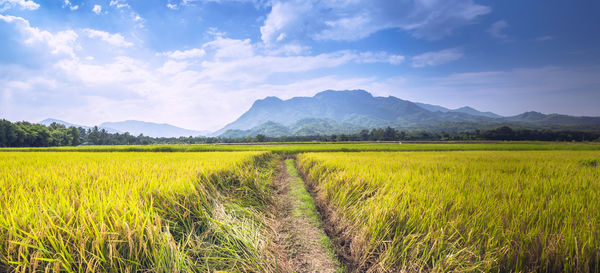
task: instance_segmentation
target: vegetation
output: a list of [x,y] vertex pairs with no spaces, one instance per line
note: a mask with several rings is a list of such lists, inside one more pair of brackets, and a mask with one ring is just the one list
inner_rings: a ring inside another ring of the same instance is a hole
[[[515,142],[452,142],[410,143],[404,142],[374,143],[285,143],[57,147],[0,149],[0,267],[0,271],[29,272],[43,271],[66,272],[201,272],[221,270],[239,272],[277,272],[277,264],[269,249],[272,242],[263,224],[266,205],[273,207],[270,177],[278,154],[297,154],[299,168],[317,192],[318,204],[327,206],[327,226],[340,227],[345,245],[341,251],[352,250],[348,257],[358,259],[348,267],[374,271],[397,270],[443,272],[598,272],[600,268],[600,149],[599,143]],[[291,214],[306,217],[318,226],[324,222],[289,159],[286,164],[289,173],[296,178],[290,185],[290,195],[302,202]],[[334,255],[331,245],[341,241],[320,234],[321,243]]]
[[512,151],[459,151],[450,152],[309,153],[298,155],[299,165],[318,191],[319,199],[325,201],[342,218],[340,226],[349,226],[355,235],[350,246],[354,255],[360,257],[364,269],[379,270],[404,269],[410,272],[432,271],[437,272],[600,272],[600,170],[597,166],[600,151],[540,151],[535,153]]
[[364,129],[354,134],[331,134],[296,136],[289,136],[269,137],[262,134],[259,134],[254,137],[249,137],[233,139],[223,139],[222,142],[266,142],[312,141],[313,140],[325,142],[362,141],[460,141],[487,140],[514,141],[600,141],[600,132],[586,131],[556,130],[551,130],[513,129],[507,126],[502,126],[497,128],[486,130],[473,129],[471,130],[461,130],[453,132],[449,132],[431,129],[432,130],[400,130],[389,127],[369,130]]
[[327,130],[314,135],[284,135],[277,137],[273,137],[266,134],[260,134],[244,137],[214,137],[194,136],[174,138],[155,138],[142,135],[134,136],[128,133],[111,133],[97,127],[87,129],[81,128],[69,127],[56,123],[47,126],[25,122],[12,123],[6,120],[0,120],[0,147],[40,147],[63,146],[94,145],[141,145],[164,144],[204,144],[227,143],[276,142],[286,142],[299,141],[310,142],[314,141],[325,142],[370,141],[470,141],[476,140],[519,141],[600,141],[600,132],[592,131],[569,131],[517,129],[514,130],[506,126],[488,130],[461,130],[454,132],[446,132],[432,129],[428,131],[418,130],[400,130],[389,127],[385,128],[358,131],[354,134],[330,134]]
[[299,175],[294,163],[294,159],[287,159],[285,162],[287,171],[293,179],[290,185],[290,193],[294,199],[299,201],[299,205],[292,207],[292,214],[297,217],[304,217],[309,220],[312,225],[318,228],[319,232],[318,231],[319,242],[326,252],[327,256],[335,263],[336,272],[344,272],[343,266],[339,262],[336,255],[334,247],[329,237],[324,232],[320,214],[318,213],[317,208],[312,197],[306,189],[305,184]]
[[273,143],[249,144],[208,144],[186,145],[149,145],[93,146],[65,147],[23,148],[0,148],[0,152],[4,151],[21,152],[39,152],[43,151],[62,152],[201,152],[224,151],[269,151],[279,154],[294,154],[306,152],[348,152],[371,151],[453,151],[476,150],[534,151],[539,150],[600,150],[600,143],[574,143],[542,142],[424,142],[411,143],[407,142],[386,142],[380,143],[376,142],[320,143],[287,143],[283,144]]
[[81,138],[80,131],[74,127],[67,128],[64,126],[55,123],[47,127],[40,124],[33,124],[26,122],[22,122],[12,123],[6,120],[0,120],[0,147],[35,147],[58,146],[75,146],[81,144]]
[[3,208],[0,212],[0,272],[35,272],[203,272],[221,270],[263,272],[273,270],[274,265],[266,260],[263,254],[264,240],[261,231],[261,209],[269,200],[269,179],[271,171],[265,168],[272,155],[264,152],[195,153],[49,153],[0,153],[0,203]]

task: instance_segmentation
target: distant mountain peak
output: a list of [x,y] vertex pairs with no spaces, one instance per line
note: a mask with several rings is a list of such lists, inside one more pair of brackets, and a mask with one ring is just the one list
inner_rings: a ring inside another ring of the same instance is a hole
[[275,104],[282,102],[283,101],[279,98],[274,96],[272,96],[265,97],[267,98],[257,100],[254,102],[252,107],[260,107],[267,106]]
[[410,128],[414,129],[433,128],[452,131],[504,125],[508,124],[533,127],[547,125],[565,126],[571,124],[600,126],[600,118],[581,118],[557,115],[546,115],[536,112],[528,112],[512,117],[503,117],[491,112],[483,112],[469,106],[465,106],[455,109],[449,109],[441,106],[420,103],[416,103],[391,96],[385,97],[377,97],[364,90],[325,90],[316,94],[312,97],[296,97],[285,100],[274,97],[269,97],[255,102],[251,108],[236,120],[213,134],[225,137],[243,137],[261,134],[269,136],[341,134],[355,133],[363,129],[392,127],[397,128]]
[[356,89],[354,90],[327,90],[319,92],[313,96],[315,97],[313,98],[323,98],[342,97],[347,96],[362,97],[366,97],[373,98],[372,94],[364,90],[360,89]]
[[[142,134],[146,136],[157,137],[171,137],[207,135],[211,135],[211,132],[190,130],[178,127],[165,123],[157,123],[135,120],[124,120],[126,121],[114,122],[105,122],[96,126],[100,129],[103,129],[110,133],[121,133],[128,132],[132,135],[137,135]],[[54,122],[65,125],[67,127],[73,126],[74,127],[81,127],[85,129],[90,129],[94,126],[85,126],[74,124],[60,120],[51,118],[48,118],[38,123],[48,126]]]

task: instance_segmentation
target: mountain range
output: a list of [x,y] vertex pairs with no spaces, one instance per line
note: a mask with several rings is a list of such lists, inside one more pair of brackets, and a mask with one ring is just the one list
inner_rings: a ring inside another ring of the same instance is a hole
[[[480,111],[468,106],[452,109],[440,106],[403,100],[392,96],[384,97],[377,97],[364,90],[345,90],[341,91],[327,90],[318,93],[312,97],[296,97],[285,100],[275,97],[268,97],[254,102],[250,109],[233,122],[215,132],[190,130],[166,124],[129,120],[118,122],[105,122],[97,126],[111,133],[120,133],[129,132],[132,136],[141,134],[152,137],[215,136],[227,138],[241,138],[261,134],[272,137],[347,134],[356,133],[364,129],[391,127],[396,129],[405,130],[439,132],[457,132],[469,130],[486,130],[506,125],[514,128],[531,129],[600,131],[600,117],[580,117],[556,114],[544,114],[532,111],[513,116],[506,117],[490,112]],[[82,127],[86,129],[91,127],[74,124],[56,119],[46,119],[39,123],[49,125],[54,122],[68,126]]]
[[385,97],[376,97],[363,90],[347,90],[341,91],[327,90],[310,97],[295,97],[287,100],[271,97],[255,101],[251,108],[236,120],[214,134],[223,137],[242,137],[263,134],[269,136],[307,135],[355,133],[363,129],[390,127],[399,129],[454,132],[467,130],[488,129],[506,125],[518,128],[564,130],[600,130],[600,117],[578,117],[555,114],[548,115],[536,112],[528,112],[507,118],[491,112],[483,112],[467,106],[456,109],[450,109],[440,106],[421,103],[416,103],[391,96]]
[[[125,120],[127,121],[113,122],[105,122],[99,125],[97,125],[99,129],[104,129],[110,133],[123,133],[127,132],[132,135],[136,136],[140,134],[152,137],[164,137],[197,136],[201,135],[205,136],[211,133],[207,131],[199,131],[186,129],[167,124],[163,124],[132,120]],[[56,119],[49,118],[39,122],[40,124],[49,125],[53,122],[67,126],[81,127],[85,129],[90,129],[90,126],[79,125]]]

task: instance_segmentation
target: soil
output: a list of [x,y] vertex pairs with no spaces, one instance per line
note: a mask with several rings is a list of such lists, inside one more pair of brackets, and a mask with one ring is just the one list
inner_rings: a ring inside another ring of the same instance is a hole
[[296,272],[300,273],[311,272],[327,273],[340,271],[336,265],[337,261],[328,254],[326,247],[322,245],[321,240],[325,233],[320,227],[316,225],[306,215],[295,215],[291,212],[295,207],[300,206],[302,202],[290,194],[290,184],[295,178],[289,175],[283,160],[281,161],[273,182],[274,204],[271,210],[271,217],[269,224],[272,230],[273,241],[274,243],[273,249],[276,253],[279,272]]

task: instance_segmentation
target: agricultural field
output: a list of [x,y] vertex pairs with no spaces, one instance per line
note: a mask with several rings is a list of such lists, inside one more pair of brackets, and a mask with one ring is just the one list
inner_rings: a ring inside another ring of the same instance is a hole
[[341,229],[339,239],[348,243],[352,258],[361,270],[387,271],[406,270],[410,272],[599,272],[600,265],[600,170],[597,166],[600,159],[600,151],[455,151],[451,152],[379,152],[357,153],[310,153],[298,155],[298,166],[317,193],[317,201],[334,212],[329,221]]
[[460,141],[454,142],[434,141],[432,142],[351,142],[329,143],[314,143],[310,142],[298,143],[256,143],[234,144],[204,144],[182,145],[128,145],[102,146],[52,147],[30,148],[0,148],[0,152],[6,151],[19,152],[93,152],[187,152],[240,151],[270,151],[277,154],[295,154],[309,152],[354,152],[377,151],[459,151],[478,150],[485,151],[489,150],[526,151],[549,150],[593,150],[600,151],[600,142],[589,142],[585,143],[577,142],[570,143],[566,142],[524,142],[496,141],[478,142]]
[[223,145],[89,146],[85,147],[0,149],[0,262],[0,272],[398,272],[404,270],[408,272],[599,272],[600,265],[600,145],[568,143],[347,143],[330,144],[310,143]]
[[268,201],[268,188],[271,171],[265,168],[272,154],[261,152],[195,153],[24,153],[0,153],[0,236],[0,272],[203,272],[219,270],[244,271],[265,271],[272,267],[261,254],[265,245],[261,231],[261,209]]

